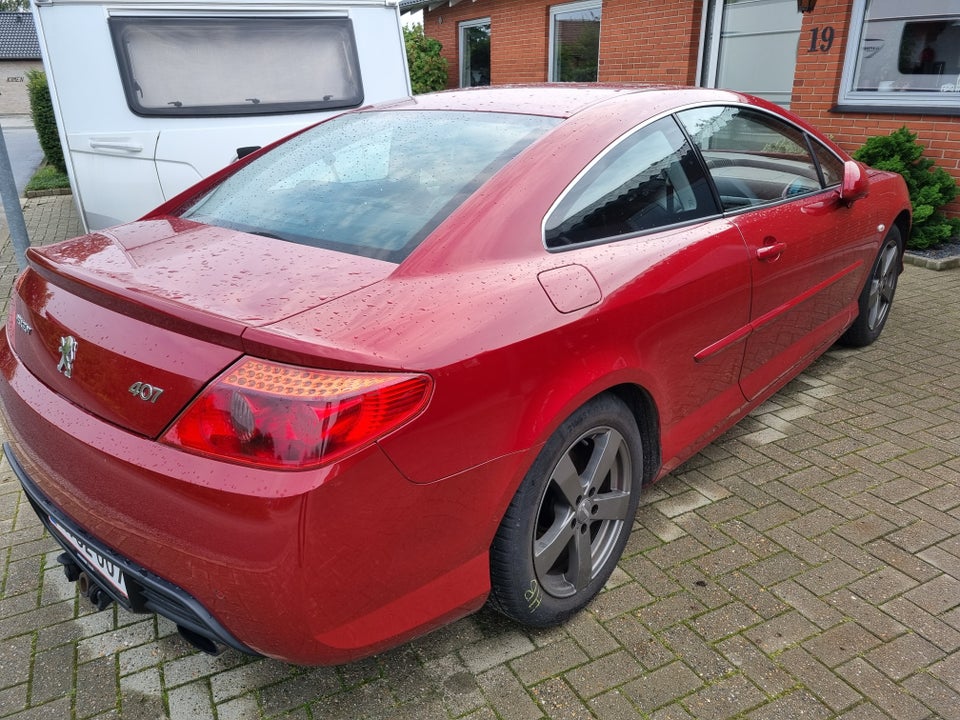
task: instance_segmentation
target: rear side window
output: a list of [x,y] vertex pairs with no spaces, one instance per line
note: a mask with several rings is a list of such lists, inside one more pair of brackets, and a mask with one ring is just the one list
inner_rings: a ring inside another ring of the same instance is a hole
[[805,134],[793,126],[765,113],[739,107],[716,106],[692,109],[678,113],[678,117],[701,151],[718,191],[724,211],[780,201],[784,199],[820,191],[822,187],[818,165],[810,151]]
[[555,249],[570,245],[638,234],[703,218],[718,212],[696,155],[673,118],[667,117],[644,127],[610,149],[570,188],[544,222],[546,247]]
[[131,17],[111,17],[109,23],[127,102],[133,113],[146,116],[210,116],[249,115],[353,107],[363,102],[363,92],[353,28],[349,17],[276,17],[242,18],[220,17],[179,18]]

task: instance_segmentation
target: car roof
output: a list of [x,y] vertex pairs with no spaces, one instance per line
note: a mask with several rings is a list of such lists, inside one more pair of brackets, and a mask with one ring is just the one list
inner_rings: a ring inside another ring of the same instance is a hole
[[[659,84],[637,84],[557,83],[552,84],[492,86],[460,89],[420,95],[395,103],[378,106],[372,109],[405,109],[503,112],[567,118],[586,109],[624,95],[675,93],[677,105],[685,104],[687,94],[696,93],[702,98],[705,89]],[[715,91],[716,100],[732,100],[730,93]]]

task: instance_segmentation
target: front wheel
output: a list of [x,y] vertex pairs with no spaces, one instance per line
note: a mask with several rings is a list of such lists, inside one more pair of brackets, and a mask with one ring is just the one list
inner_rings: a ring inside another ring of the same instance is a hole
[[839,340],[840,344],[852,347],[863,347],[871,344],[879,337],[891,310],[901,268],[902,240],[899,228],[894,224],[885,238],[866,283],[858,300],[859,310],[858,317]]
[[618,562],[631,530],[642,484],[642,446],[636,420],[625,404],[614,396],[604,395],[590,401],[565,421],[549,439],[525,477],[506,512],[491,547],[491,606],[522,624],[541,628],[561,622],[582,609],[602,588]]

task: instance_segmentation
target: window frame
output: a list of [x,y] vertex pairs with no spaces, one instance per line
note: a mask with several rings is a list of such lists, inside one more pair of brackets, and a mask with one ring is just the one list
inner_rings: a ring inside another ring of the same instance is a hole
[[465,31],[474,28],[488,26],[491,38],[492,36],[492,26],[490,16],[458,22],[458,47],[459,79],[459,87],[463,88],[472,87],[479,87],[479,85],[468,84],[464,84],[466,68],[465,37]]
[[[856,90],[854,84],[866,31],[868,0],[854,0],[851,11],[848,38],[843,64],[837,105],[831,110],[838,112],[913,113],[928,115],[960,115],[960,88],[956,92],[928,91],[905,93],[896,91]],[[918,20],[934,16],[910,15],[910,11],[905,9],[903,14],[906,21],[914,17]],[[954,81],[960,86],[960,75]],[[960,12],[956,17],[960,21]]]
[[[272,15],[253,17],[232,15],[200,15],[192,16],[118,14],[108,17],[109,30],[126,101],[131,112],[140,117],[216,117],[255,116],[354,108],[364,104],[364,91],[355,30],[352,19],[345,15],[326,15],[290,16]],[[134,73],[135,60],[126,46],[125,34],[131,28],[136,29],[153,27],[198,27],[205,24],[232,23],[236,28],[271,22],[279,23],[310,22],[342,34],[348,41],[344,46],[347,81],[353,85],[352,94],[336,99],[321,98],[288,101],[176,106],[171,103],[162,107],[142,104],[138,95],[139,85]]]
[[[600,11],[600,31],[602,35],[602,10],[603,4],[602,0],[581,0],[577,1],[549,6],[549,33],[547,63],[547,82],[563,82],[556,78],[556,62],[555,58],[556,46],[556,16],[566,13],[596,9]],[[597,62],[597,80],[599,80],[600,45],[598,43]]]

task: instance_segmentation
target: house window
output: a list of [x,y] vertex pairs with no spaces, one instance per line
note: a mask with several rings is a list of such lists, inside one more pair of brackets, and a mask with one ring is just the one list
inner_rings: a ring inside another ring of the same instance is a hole
[[928,0],[922,3],[904,3],[897,0],[855,0],[852,13],[851,31],[844,68],[840,98],[840,109],[858,109],[868,105],[871,109],[913,109],[927,111],[933,108],[954,113],[960,112],[960,8],[955,0]]
[[144,116],[204,116],[257,115],[352,107],[360,104],[364,98],[352,21],[345,17],[171,17],[117,16],[108,19],[127,102],[132,112]]
[[460,87],[484,86],[490,85],[490,45],[491,25],[489,17],[460,23],[459,28],[460,68]]
[[598,79],[599,45],[601,14],[601,2],[590,1],[565,4],[550,7],[550,64],[548,79],[553,82],[594,82]]

